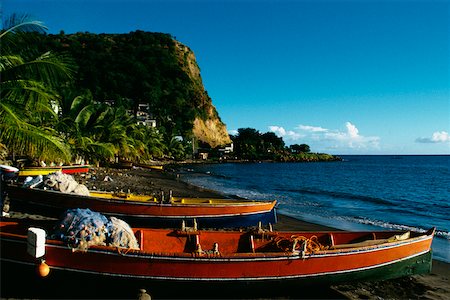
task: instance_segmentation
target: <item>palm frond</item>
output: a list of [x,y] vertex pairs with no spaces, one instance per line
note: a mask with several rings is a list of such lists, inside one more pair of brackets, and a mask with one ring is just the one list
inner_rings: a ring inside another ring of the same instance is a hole
[[93,105],[87,105],[89,106],[85,106],[79,113],[75,119],[75,123],[77,123],[79,127],[86,127],[87,124],[92,116],[95,112],[95,106]]
[[0,35],[0,39],[1,38],[10,33],[30,32],[34,32],[45,33],[48,28],[40,21],[34,20],[30,15],[26,14],[13,14],[8,18],[6,19],[3,25],[3,31]]
[[49,160],[53,161],[57,160],[66,162],[70,160],[70,152],[63,142],[57,136],[29,124],[22,123],[21,126],[7,126],[4,124],[0,124],[0,142],[8,145],[8,149],[18,154],[32,156],[44,160]]
[[56,87],[61,83],[71,79],[75,71],[74,63],[72,59],[65,55],[46,52],[34,60],[28,61],[19,60],[19,57],[9,56],[2,58],[2,67],[1,72],[2,80],[6,81],[19,78],[24,79],[29,79],[31,78],[37,81],[41,81],[48,86]]
[[[21,56],[15,55],[4,55],[0,56],[0,72],[13,68],[24,63],[24,61]],[[3,77],[2,75],[2,80],[4,80]]]

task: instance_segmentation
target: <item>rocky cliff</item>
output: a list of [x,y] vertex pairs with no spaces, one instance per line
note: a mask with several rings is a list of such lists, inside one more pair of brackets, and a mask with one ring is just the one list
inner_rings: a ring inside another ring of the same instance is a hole
[[225,125],[221,120],[216,109],[212,103],[211,99],[206,92],[202,80],[197,62],[194,54],[189,47],[184,45],[179,42],[175,41],[179,59],[182,65],[183,70],[187,73],[193,84],[200,100],[200,108],[203,114],[195,117],[192,131],[195,137],[200,141],[207,143],[214,148],[223,145],[231,143],[231,140],[229,136]]

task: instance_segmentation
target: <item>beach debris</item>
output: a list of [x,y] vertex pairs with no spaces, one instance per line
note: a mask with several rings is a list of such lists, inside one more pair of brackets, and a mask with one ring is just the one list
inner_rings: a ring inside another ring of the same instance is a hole
[[108,182],[109,181],[110,182],[115,181],[108,175],[106,175],[103,181]]
[[43,181],[43,176],[41,175],[39,175],[35,177],[27,176],[23,184],[23,187],[30,188],[34,188],[40,185]]

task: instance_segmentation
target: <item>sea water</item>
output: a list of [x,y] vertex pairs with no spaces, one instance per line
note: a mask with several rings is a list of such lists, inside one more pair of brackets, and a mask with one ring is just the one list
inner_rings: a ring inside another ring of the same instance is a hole
[[187,172],[190,176],[181,176],[183,180],[198,186],[249,199],[275,199],[279,201],[278,212],[290,216],[304,220],[345,230],[356,230],[389,229],[412,230],[424,232],[432,227],[438,228],[433,244],[433,254],[435,259],[450,262],[450,156],[342,156],[342,162],[289,163],[231,163],[190,165],[182,168],[181,173]]

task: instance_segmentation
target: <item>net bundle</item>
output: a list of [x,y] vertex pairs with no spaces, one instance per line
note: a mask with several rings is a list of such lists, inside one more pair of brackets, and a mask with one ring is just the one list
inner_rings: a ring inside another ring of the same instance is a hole
[[54,173],[47,175],[44,181],[44,186],[56,190],[60,191],[64,193],[76,193],[74,194],[89,196],[89,192],[88,188],[84,185],[78,183],[71,175],[63,173],[59,171]]
[[60,221],[55,227],[52,237],[65,243],[75,251],[78,250],[85,251],[90,247],[94,245],[102,245],[111,246],[119,248],[135,249],[139,249],[139,245],[136,238],[128,224],[122,220],[113,217],[108,218],[98,212],[94,212],[89,209],[81,209],[80,208],[67,210],[64,214]]

